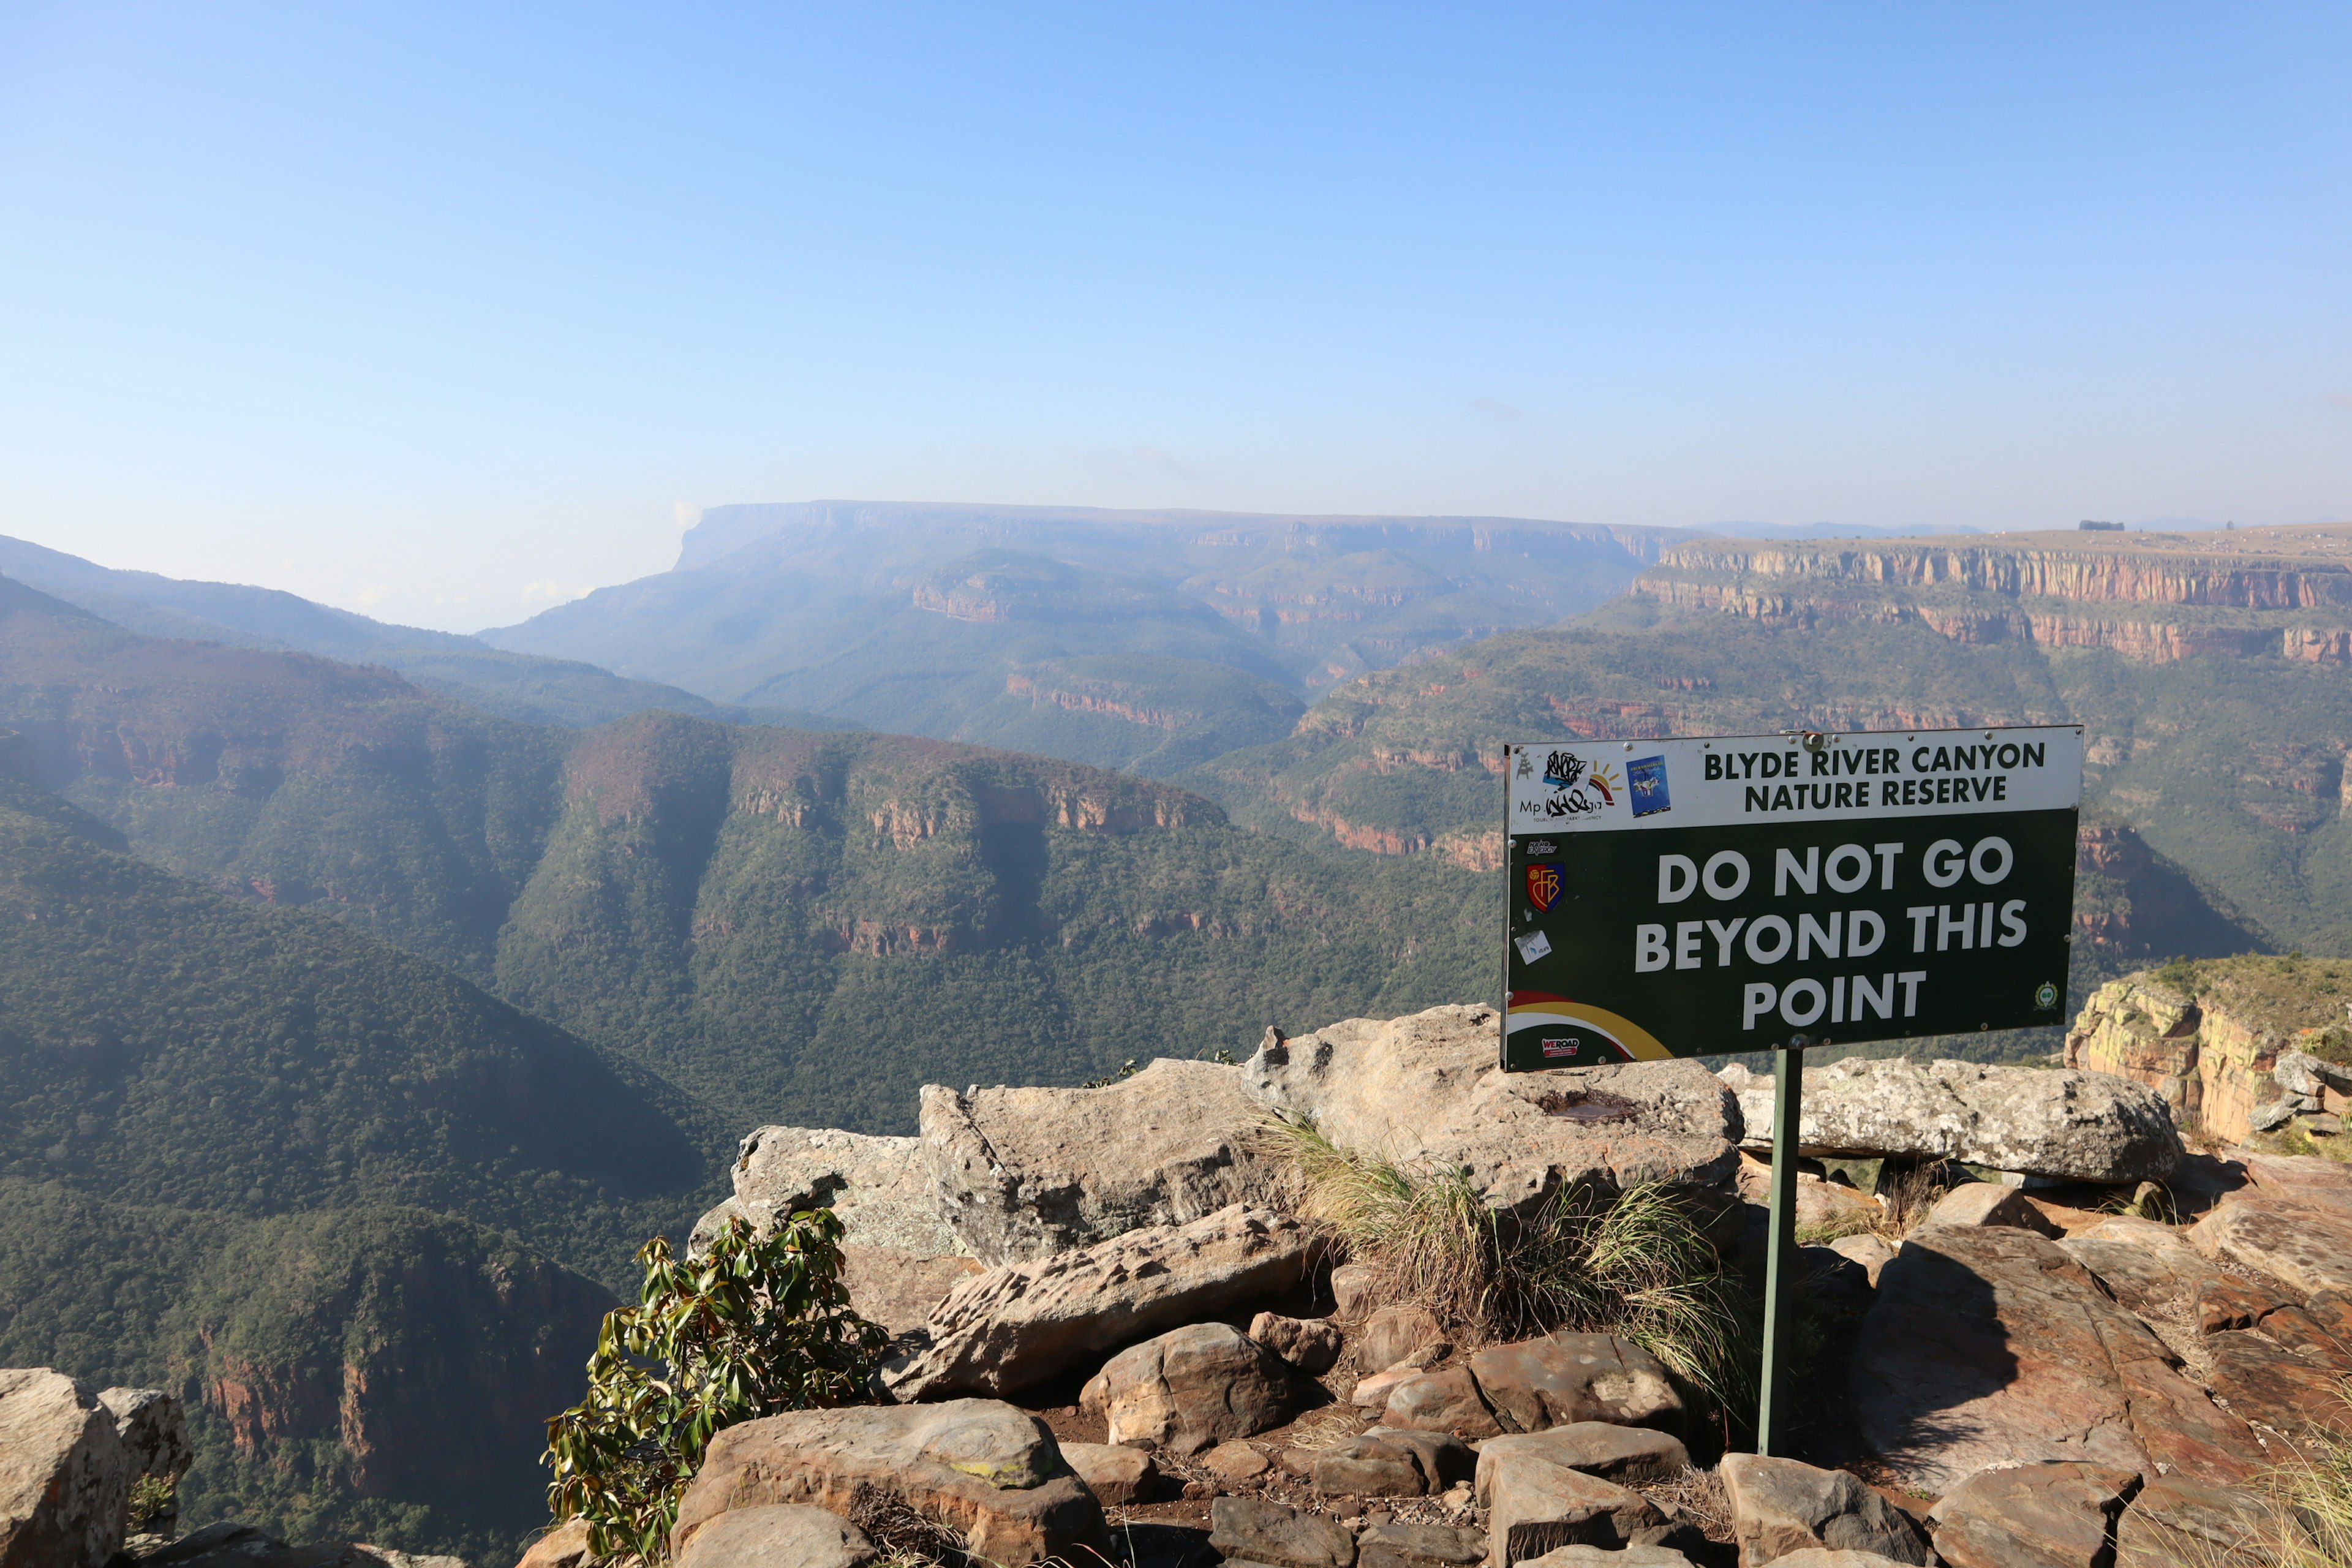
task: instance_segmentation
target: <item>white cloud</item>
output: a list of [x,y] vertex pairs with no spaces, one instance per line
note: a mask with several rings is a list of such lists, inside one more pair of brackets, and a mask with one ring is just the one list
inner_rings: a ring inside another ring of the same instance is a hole
[[569,584],[550,580],[521,584],[519,597],[523,605],[534,608],[548,607],[573,601],[584,596],[593,589],[592,585]]
[[682,531],[694,527],[700,520],[702,509],[698,506],[684,500],[675,500],[672,508],[673,517],[676,526]]

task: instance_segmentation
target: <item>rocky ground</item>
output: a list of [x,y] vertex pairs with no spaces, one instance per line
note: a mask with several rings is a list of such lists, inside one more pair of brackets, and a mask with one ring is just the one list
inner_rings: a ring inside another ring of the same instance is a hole
[[[1298,1174],[1263,1133],[1271,1112],[1310,1117],[1335,1142],[1468,1174],[1493,1210],[1525,1213],[1564,1186],[1610,1192],[1656,1182],[1682,1194],[1727,1262],[1752,1283],[1762,1268],[1769,1081],[1680,1061],[1504,1079],[1487,1009],[1453,1007],[1267,1042],[1242,1067],[1167,1061],[1094,1089],[927,1089],[919,1138],[766,1127],[745,1139],[730,1199],[697,1229],[829,1204],[844,1218],[852,1298],[897,1337],[883,1380],[896,1403],[778,1415],[722,1431],[682,1502],[672,1543],[677,1565],[1097,1562],[1169,1568],[1873,1568],[1884,1562],[1978,1568],[2154,1568],[2158,1563],[2281,1561],[2265,1478],[2343,1420],[2352,1363],[2352,1164],[2238,1148],[2184,1151],[2163,1088],[2089,1070],[1853,1061],[1808,1078],[1799,1208],[1807,1315],[1792,1458],[1748,1455],[1738,1423],[1637,1343],[1591,1331],[1489,1342],[1392,1291],[1298,1212]],[[144,1468],[101,1405],[49,1373],[14,1373],[23,1390],[0,1391],[0,1450],[24,1455],[38,1405],[57,1454],[41,1494],[79,1500],[18,1510],[20,1532],[46,1508],[81,1532],[46,1561],[99,1565],[121,1543],[120,1488]],[[155,1564],[395,1563],[363,1547],[286,1548],[247,1536],[133,1543]],[[545,1536],[523,1568],[584,1568],[577,1525]]]

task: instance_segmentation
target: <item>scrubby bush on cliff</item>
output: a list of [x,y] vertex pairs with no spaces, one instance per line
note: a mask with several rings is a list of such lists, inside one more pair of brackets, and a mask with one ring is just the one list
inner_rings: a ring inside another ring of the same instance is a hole
[[680,1496],[717,1432],[738,1422],[783,1411],[862,1402],[887,1342],[886,1331],[855,1314],[840,1278],[842,1222],[827,1209],[796,1214],[763,1240],[739,1218],[714,1239],[704,1257],[676,1260],[665,1238],[655,1237],[636,1254],[645,1274],[639,1304],[608,1313],[589,1364],[588,1397],[549,1422],[550,1506],[557,1520],[584,1519],[597,1555],[632,1554],[647,1563],[661,1561]]

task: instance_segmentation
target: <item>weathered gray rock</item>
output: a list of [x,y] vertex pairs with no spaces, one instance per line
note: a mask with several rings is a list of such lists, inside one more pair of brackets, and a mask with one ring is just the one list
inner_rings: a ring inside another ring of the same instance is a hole
[[729,1426],[713,1437],[702,1467],[681,1498],[670,1542],[674,1555],[687,1551],[698,1532],[728,1511],[767,1504],[807,1504],[845,1516],[875,1491],[895,1493],[922,1516],[964,1535],[974,1554],[1017,1568],[1108,1544],[1099,1503],[1066,1464],[1045,1423],[1006,1404],[975,1399],[918,1406],[866,1406],[793,1412]]
[[1400,1363],[1425,1348],[1444,1342],[1445,1333],[1434,1316],[1423,1308],[1389,1305],[1371,1311],[1356,1337],[1359,1364],[1366,1373],[1380,1372]]
[[1485,1533],[1473,1528],[1402,1521],[1370,1525],[1358,1540],[1357,1568],[1469,1568],[1483,1562],[1487,1550]]
[[922,1256],[906,1249],[844,1243],[840,1248],[843,1283],[855,1311],[888,1330],[895,1336],[905,1336],[925,1329],[931,1316],[955,1289],[986,1270],[976,1259],[962,1256]]
[[1399,1428],[1451,1433],[1471,1440],[1499,1434],[1502,1428],[1486,1405],[1466,1365],[1455,1365],[1408,1376],[1391,1386],[1383,1408],[1382,1424]]
[[1684,1552],[1665,1547],[1634,1544],[1614,1550],[1581,1544],[1560,1547],[1536,1558],[1527,1560],[1524,1568],[1690,1568],[1690,1560]]
[[1945,1495],[1930,1513],[1935,1550],[1949,1568],[2102,1568],[2116,1518],[2140,1481],[2136,1472],[2076,1462],[2032,1464],[1979,1472]]
[[1870,1552],[1907,1564],[1926,1564],[1931,1556],[1927,1538],[1909,1517],[1849,1472],[1822,1469],[1790,1459],[1733,1453],[1724,1457],[1718,1470],[1727,1492],[1742,1568],[1757,1568],[1810,1548]]
[[51,1369],[0,1369],[0,1563],[15,1568],[100,1568],[121,1545],[128,1497],[134,1472],[112,1415],[82,1384]]
[[[1968,1062],[1847,1059],[1805,1071],[1801,1148],[1806,1155],[1869,1155],[1951,1159],[2008,1171],[2106,1183],[2164,1180],[2177,1168],[2182,1151],[2162,1091],[2114,1075],[2084,1070],[1995,1067]],[[1772,1079],[1735,1063],[1720,1076],[1738,1095],[1748,1146],[1769,1148],[1772,1131]]]
[[2260,1194],[2232,1193],[2189,1230],[2189,1242],[2206,1257],[2270,1276],[2307,1295],[2326,1290],[2352,1290],[2352,1208],[2326,1201],[2290,1201]]
[[[142,1568],[467,1568],[462,1560],[454,1556],[413,1554],[394,1549],[358,1542],[292,1546],[253,1527],[230,1521],[205,1527],[138,1558]],[[565,1560],[541,1553],[539,1547],[556,1538],[551,1535],[527,1553],[518,1568],[576,1568],[582,1560],[576,1555]]]
[[1683,1430],[1685,1406],[1664,1369],[1649,1352],[1628,1342],[1605,1335],[1560,1332],[1547,1337],[1480,1350],[1467,1363],[1485,1399],[1507,1431],[1528,1433],[1582,1421],[1643,1426],[1677,1434]]
[[1930,1209],[1921,1226],[2001,1226],[2030,1230],[2054,1238],[2063,1232],[2036,1208],[2021,1190],[1994,1184],[1979,1182],[1963,1184],[1947,1193]]
[[1265,1564],[1269,1568],[1350,1568],[1356,1562],[1355,1538],[1337,1521],[1267,1500],[1220,1496],[1212,1502],[1210,1543],[1226,1562]]
[[921,1148],[937,1212],[971,1254],[992,1264],[1039,1258],[1141,1228],[1184,1225],[1236,1203],[1263,1201],[1279,1180],[1279,1165],[1257,1150],[1264,1112],[1244,1090],[1235,1068],[1162,1058],[1126,1079],[1097,1089],[992,1089],[964,1092],[927,1085],[920,1095]]
[[2328,1090],[2352,1094],[2352,1069],[2293,1047],[2280,1051],[2276,1058],[2273,1076],[2281,1088],[2292,1094],[2308,1097],[2316,1104]]
[[1328,1321],[1294,1318],[1270,1312],[1260,1312],[1253,1319],[1248,1334],[1303,1372],[1312,1375],[1321,1374],[1337,1363],[1344,1348],[1342,1336],[1337,1326]]
[[1556,1463],[1542,1450],[1500,1447],[1492,1440],[1481,1447],[1475,1479],[1475,1498],[1487,1508],[1490,1563],[1508,1568],[1567,1545],[1584,1544],[1614,1549],[1632,1544],[1662,1544],[1674,1529],[1659,1509],[1638,1492]]
[[1192,1324],[1132,1346],[1109,1360],[1081,1392],[1081,1407],[1104,1418],[1112,1443],[1144,1443],[1188,1455],[1283,1424],[1299,1408],[1300,1394],[1288,1364],[1264,1345],[1223,1322]]
[[[1736,1172],[1737,1108],[1720,1083],[1692,1061],[1665,1061],[1530,1075],[1504,1075],[1497,1067],[1497,1016],[1491,1008],[1454,1005],[1392,1020],[1352,1019],[1298,1038],[1265,1044],[1242,1069],[1249,1090],[1265,1106],[1309,1118],[1336,1143],[1408,1162],[1427,1161],[1465,1168],[1495,1206],[1524,1208],[1560,1187],[1587,1184],[1607,1190],[1653,1181],[1692,1186],[1722,1186]],[[1591,1096],[1625,1112],[1622,1120],[1587,1122],[1553,1113]]]
[[1310,1471],[1318,1489],[1326,1496],[1411,1497],[1439,1494],[1473,1479],[1476,1458],[1465,1444],[1446,1434],[1378,1426],[1324,1449]]
[[1273,1462],[1263,1449],[1246,1441],[1230,1440],[1219,1444],[1200,1457],[1200,1465],[1220,1480],[1234,1484],[1245,1483],[1266,1474],[1273,1467]]
[[576,1519],[558,1525],[531,1543],[515,1568],[583,1568],[592,1562],[587,1521]]
[[866,1568],[880,1555],[870,1540],[845,1519],[814,1507],[784,1504],[740,1508],[719,1514],[698,1531],[686,1551],[675,1559],[674,1568]]
[[2169,1475],[2150,1478],[2121,1515],[2116,1529],[2116,1568],[2176,1568],[2189,1563],[2203,1568],[2263,1568],[2301,1559],[2294,1548],[2299,1531],[2289,1517],[2252,1490]]
[[887,1377],[895,1394],[904,1401],[971,1392],[1001,1394],[1035,1385],[1088,1360],[1173,1327],[1281,1294],[1298,1285],[1317,1245],[1308,1231],[1290,1216],[1238,1205],[1185,1226],[1139,1231],[1036,1261],[1002,1266],[956,1287],[928,1324],[931,1344]]
[[739,1157],[730,1169],[734,1194],[701,1216],[689,1245],[698,1253],[728,1218],[740,1215],[751,1223],[756,1234],[768,1235],[778,1221],[802,1210],[830,1206],[845,1226],[845,1241],[855,1246],[890,1248],[920,1258],[959,1256],[968,1251],[937,1213],[919,1138],[865,1135],[835,1129],[762,1126],[740,1141]]
[[155,1476],[177,1481],[193,1463],[193,1450],[187,1436],[184,1414],[177,1398],[161,1389],[117,1387],[101,1391],[97,1399],[111,1417],[134,1476]]
[[2179,1373],[2177,1360],[2143,1321],[2104,1294],[2085,1270],[2047,1237],[2016,1228],[1944,1226],[1916,1231],[1885,1269],[1854,1351],[1850,1382],[1855,1421],[1864,1439],[1897,1474],[1934,1496],[1948,1490],[1977,1471],[1998,1464],[2076,1459],[2147,1474],[2158,1462],[2196,1474],[2242,1479],[2264,1461],[2252,1432]]
[[1690,1467],[1684,1443],[1668,1433],[1598,1422],[1579,1422],[1532,1434],[1498,1436],[1480,1444],[1480,1454],[1526,1453],[1538,1456],[1546,1462],[1624,1485],[1636,1486],[1670,1479]]
[[1065,1461],[1106,1507],[1123,1507],[1147,1500],[1157,1482],[1158,1469],[1150,1455],[1139,1448],[1120,1444],[1061,1443],[1059,1447]]

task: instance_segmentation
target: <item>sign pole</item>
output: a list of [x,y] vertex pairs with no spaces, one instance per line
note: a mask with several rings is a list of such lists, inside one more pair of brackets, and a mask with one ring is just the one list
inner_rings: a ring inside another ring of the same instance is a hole
[[1769,1239],[1756,1452],[1771,1457],[1782,1448],[1788,1409],[1783,1381],[1793,1342],[1790,1282],[1797,1265],[1795,1234],[1803,1054],[1809,1039],[1801,1034],[1778,1048],[1769,1211]]

